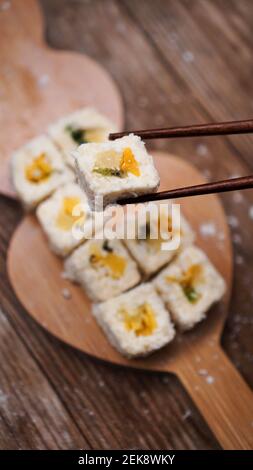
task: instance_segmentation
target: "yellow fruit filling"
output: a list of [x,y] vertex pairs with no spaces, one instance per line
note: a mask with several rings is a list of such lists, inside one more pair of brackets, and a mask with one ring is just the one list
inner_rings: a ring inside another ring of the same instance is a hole
[[87,129],[85,132],[85,137],[86,141],[90,143],[92,142],[96,143],[103,142],[105,139],[105,131],[101,129]]
[[127,147],[127,148],[124,149],[120,164],[120,168],[121,172],[125,173],[129,173],[129,172],[135,175],[136,176],[140,176],[140,171],[138,162],[137,162],[131,149]]
[[115,253],[114,254],[112,249],[108,250],[108,248],[106,249],[107,253],[104,255],[97,245],[92,245],[90,252],[90,262],[92,266],[96,268],[99,267],[105,267],[108,271],[110,276],[114,279],[120,279],[124,274],[126,267],[126,262],[125,258]]
[[183,272],[180,277],[172,276],[167,276],[166,279],[167,282],[174,282],[179,283],[183,291],[189,302],[194,303],[198,301],[201,295],[197,292],[196,287],[196,283],[200,281],[203,270],[202,266],[196,264],[189,267],[187,271]]
[[154,312],[152,308],[149,303],[145,302],[136,308],[131,311],[127,311],[126,309],[121,309],[119,314],[123,315],[124,320],[124,324],[127,331],[132,331],[138,336],[147,336],[151,335],[157,326],[157,323]]
[[51,174],[53,170],[53,169],[45,153],[41,153],[40,155],[33,159],[32,163],[26,166],[25,171],[25,173],[27,180],[33,183],[39,183],[45,181]]
[[84,214],[76,216],[72,214],[73,210],[76,205],[80,204],[80,198],[76,197],[65,197],[63,200],[62,206],[58,214],[56,222],[57,226],[62,230],[67,231],[71,230],[74,223],[78,222],[82,223],[85,219],[85,215]]
[[[163,235],[164,231],[167,231],[167,233],[171,233],[172,229],[172,222],[171,217],[168,217],[167,222],[167,228],[166,225],[166,220],[164,215],[162,215],[162,220],[158,217],[157,238],[151,238],[151,224],[150,220],[151,219],[147,220],[146,226],[143,227],[143,238],[139,238],[139,242],[143,242],[143,241],[147,243],[150,250],[151,251],[156,252],[160,250],[161,246],[161,244],[164,240]],[[154,234],[156,233],[154,229]]]
[[79,145],[86,143],[97,142],[101,142],[105,140],[105,133],[104,129],[100,128],[95,128],[85,129],[78,127],[74,125],[67,125],[65,129],[70,135],[73,140]]
[[181,230],[173,230],[172,221],[172,220],[171,216],[168,216],[164,214],[162,214],[160,218],[159,216],[158,223],[158,233],[161,240],[162,242],[163,240],[163,233],[167,235],[168,234],[170,234],[171,237],[174,233],[174,235],[177,233],[183,235],[183,231]]
[[114,176],[124,178],[128,173],[132,173],[136,176],[140,176],[140,171],[138,162],[137,162],[131,149],[128,147],[124,149],[122,153],[117,152],[114,150],[110,150],[101,152],[97,155],[95,164],[93,170],[93,172],[97,173],[103,176]]
[[116,176],[121,177],[120,168],[121,155],[120,153],[113,150],[108,150],[98,153],[97,155],[94,168],[93,167],[93,172],[100,174],[103,176]]

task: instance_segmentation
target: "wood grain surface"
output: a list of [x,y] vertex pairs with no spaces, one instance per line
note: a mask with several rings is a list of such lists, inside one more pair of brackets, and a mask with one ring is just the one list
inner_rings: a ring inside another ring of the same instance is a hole
[[[217,196],[211,195],[180,199],[181,207],[196,234],[196,242],[205,252],[224,278],[227,288],[225,297],[210,311],[207,319],[187,334],[177,335],[174,341],[165,348],[145,359],[128,360],[116,351],[109,343],[91,314],[91,303],[81,288],[62,278],[63,261],[50,252],[47,241],[36,218],[32,215],[25,217],[14,233],[9,246],[7,263],[9,278],[19,300],[33,318],[39,322],[41,326],[63,341],[94,357],[119,365],[143,369],[171,372],[180,378],[209,425],[222,447],[226,449],[251,449],[253,442],[252,424],[253,420],[253,394],[236,370],[226,357],[219,345],[220,337],[228,311],[232,279],[232,255],[230,233],[224,211]],[[164,152],[152,152],[157,170],[161,176],[160,189],[179,187],[191,183],[200,184],[204,182],[203,176],[190,163]],[[208,225],[210,219],[215,221],[215,234],[207,239],[201,233],[201,227]],[[62,294],[64,289],[68,290],[70,298],[66,299]]]
[[[21,209],[16,202],[0,197],[0,346],[2,361],[0,388],[0,447],[4,449],[52,448],[135,448],[216,449],[220,446],[188,395],[175,377],[151,372],[128,370],[106,365],[72,349],[46,333],[29,317],[14,295],[6,275],[6,255],[10,237],[22,216]],[[127,127],[141,128],[183,125],[216,120],[250,119],[253,111],[252,54],[253,43],[251,19],[253,12],[252,0],[223,0],[154,2],[150,0],[92,1],[42,0],[41,4],[45,15],[46,37],[51,47],[84,52],[97,60],[109,70],[118,84],[123,95],[127,114]],[[253,386],[252,305],[253,259],[252,249],[253,205],[252,191],[221,196],[233,234],[235,274],[230,310],[222,340],[223,347],[248,384]],[[251,135],[168,141],[151,142],[159,149],[166,149],[194,163],[208,179],[213,180],[249,174],[252,170],[253,139]],[[1,8],[0,16],[6,12]]]

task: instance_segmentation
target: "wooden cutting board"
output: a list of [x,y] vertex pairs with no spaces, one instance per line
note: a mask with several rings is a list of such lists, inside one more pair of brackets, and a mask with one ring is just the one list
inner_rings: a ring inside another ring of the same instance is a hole
[[[48,331],[65,342],[91,355],[103,360],[125,366],[175,373],[181,380],[223,447],[229,449],[250,449],[253,445],[252,423],[253,419],[253,396],[250,390],[220,347],[220,337],[229,307],[229,301],[232,279],[232,255],[230,235],[222,205],[216,195],[187,198],[181,201],[183,210],[197,234],[197,243],[207,254],[226,280],[227,292],[223,300],[210,311],[207,319],[190,332],[177,336],[174,342],[162,350],[142,360],[127,360],[112,348],[91,315],[91,305],[83,290],[60,277],[63,269],[62,261],[50,252],[47,242],[37,221],[34,216],[26,216],[17,229],[11,241],[8,256],[8,272],[13,287],[20,301],[31,315]],[[200,173],[191,165],[180,159],[162,152],[155,152],[155,162],[161,177],[161,190],[193,184],[200,184],[204,182]],[[215,224],[216,232],[214,236],[202,237],[199,230],[202,224],[211,222]],[[71,291],[71,298],[67,301],[61,292],[65,287]]]
[[93,106],[112,120],[119,130],[123,125],[123,108],[121,96],[113,80],[103,67],[89,57],[75,52],[51,50],[44,41],[42,16],[38,2],[34,0],[12,0],[8,9],[1,11],[0,18],[0,129],[0,193],[15,197],[10,180],[8,164],[11,153],[31,138],[45,132],[49,124],[58,118],[83,106]]

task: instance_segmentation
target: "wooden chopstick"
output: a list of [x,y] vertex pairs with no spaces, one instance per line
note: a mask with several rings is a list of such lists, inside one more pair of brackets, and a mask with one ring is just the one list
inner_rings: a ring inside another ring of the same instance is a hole
[[246,189],[253,188],[253,175],[242,177],[237,178],[224,180],[216,182],[197,185],[186,187],[179,188],[171,190],[148,194],[141,195],[136,197],[120,199],[117,203],[121,205],[130,204],[143,203],[151,201],[157,201],[166,199],[174,199],[193,196],[202,195],[225,192],[236,190],[241,190]]
[[132,133],[139,136],[144,139],[166,138],[187,137],[209,136],[220,135],[245,134],[253,132],[253,120],[246,120],[234,121],[218,123],[212,123],[179,127],[165,128],[142,130],[131,130],[122,132],[114,133],[109,134],[109,139],[114,140]]

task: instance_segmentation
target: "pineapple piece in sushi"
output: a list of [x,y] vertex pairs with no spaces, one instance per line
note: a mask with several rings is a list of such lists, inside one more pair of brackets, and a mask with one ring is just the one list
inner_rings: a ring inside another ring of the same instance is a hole
[[[139,233],[135,239],[125,239],[124,242],[131,254],[138,264],[145,277],[148,277],[156,272],[166,264],[169,263],[180,250],[194,242],[194,233],[186,219],[180,213],[180,244],[177,250],[162,250],[162,243],[167,242],[165,235],[168,236],[172,229],[171,207],[171,203],[165,203],[163,201],[163,205],[157,204],[159,212],[156,214],[148,213],[146,220],[143,226],[140,226]],[[165,204],[166,204],[167,208],[165,210]]]
[[79,145],[94,142],[102,142],[107,140],[109,133],[115,131],[115,128],[112,122],[107,118],[92,108],[83,108],[72,113],[60,119],[49,127],[48,132],[50,136],[63,153],[67,164],[74,168],[74,160],[70,153]]
[[70,180],[74,180],[74,175],[70,170],[65,167],[61,154],[48,137],[42,135],[32,140],[19,149],[12,155],[11,164],[11,168],[13,184],[16,191],[17,195],[27,210],[33,209],[44,199],[50,195],[60,186]]
[[52,251],[61,256],[66,256],[86,238],[90,237],[92,233],[92,222],[91,213],[84,193],[77,184],[71,182],[60,188],[49,198],[38,206],[36,214],[41,225],[49,241]]
[[88,241],[77,249],[66,259],[64,268],[66,277],[75,282],[79,283],[83,287],[90,299],[96,302],[107,300],[108,298],[116,296],[136,285],[141,279],[136,263],[130,256],[122,243],[118,240],[104,240],[93,239]]
[[93,305],[93,314],[106,335],[111,344],[122,354],[130,358],[145,356],[163,347],[170,342],[174,338],[175,332],[170,316],[164,305],[162,300],[156,292],[152,284],[148,283],[139,286],[126,293],[102,303]]
[[[109,204],[114,202],[123,197],[130,197],[146,193],[150,193],[156,191],[160,182],[159,176],[154,164],[152,156],[147,152],[144,144],[138,136],[132,134],[112,141],[98,144],[96,143],[81,145],[73,154],[75,158],[77,173],[80,185],[86,192],[93,210],[101,210]],[[101,203],[102,207],[96,207],[96,197]]]
[[182,330],[187,330],[192,328],[193,326],[204,318],[206,313],[212,304],[220,300],[225,292],[225,282],[222,277],[207,257],[204,252],[195,246],[191,246],[184,249],[175,260],[156,277],[153,282],[156,288],[162,297],[166,305],[170,311],[174,322]]

